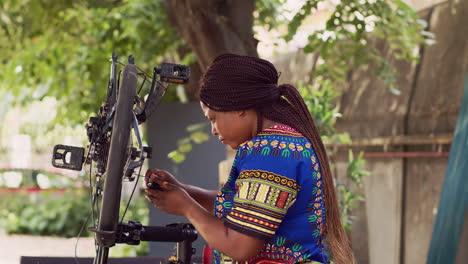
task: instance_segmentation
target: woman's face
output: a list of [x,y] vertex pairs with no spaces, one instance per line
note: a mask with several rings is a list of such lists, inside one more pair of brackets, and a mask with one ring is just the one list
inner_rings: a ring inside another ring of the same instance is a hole
[[201,102],[201,107],[204,114],[211,123],[212,130],[212,134],[218,137],[223,144],[228,145],[234,149],[238,149],[239,145],[254,137],[256,134],[256,126],[257,118],[255,110],[247,110],[223,112],[215,111],[209,108]]

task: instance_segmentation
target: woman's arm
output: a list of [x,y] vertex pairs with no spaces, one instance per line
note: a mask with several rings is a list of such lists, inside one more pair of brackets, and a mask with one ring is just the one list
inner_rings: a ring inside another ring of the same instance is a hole
[[202,208],[198,203],[191,203],[189,208],[186,211],[185,215],[211,247],[238,261],[245,261],[255,256],[264,246],[265,241],[260,239],[249,236],[238,232],[225,226],[223,220],[216,217]]
[[248,260],[256,255],[264,247],[264,241],[235,231],[229,228],[224,225],[224,220],[218,218],[214,216],[193,198],[182,188],[167,182],[155,180],[161,186],[161,190],[155,190],[147,189],[147,199],[159,209],[168,213],[172,214],[185,216],[194,226],[199,233],[207,242],[210,246],[217,250],[238,261]]
[[209,190],[198,187],[191,185],[183,184],[181,187],[199,204],[206,210],[211,213],[213,213],[214,206],[214,202],[217,195],[218,191],[214,190]]
[[183,189],[204,208],[209,212],[213,213],[214,206],[214,202],[218,191],[214,190],[209,190],[198,187],[192,185],[184,184],[177,180],[173,175],[166,171],[162,170],[155,169],[151,169],[147,171],[145,178],[145,182],[147,185],[149,177],[151,177],[152,181],[160,180],[168,182],[182,188]]

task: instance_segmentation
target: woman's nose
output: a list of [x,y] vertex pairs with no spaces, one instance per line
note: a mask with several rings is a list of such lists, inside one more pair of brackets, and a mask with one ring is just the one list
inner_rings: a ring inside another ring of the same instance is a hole
[[211,129],[212,135],[216,135],[214,136],[218,135],[218,132],[216,128],[214,128],[216,127],[212,125],[212,131]]

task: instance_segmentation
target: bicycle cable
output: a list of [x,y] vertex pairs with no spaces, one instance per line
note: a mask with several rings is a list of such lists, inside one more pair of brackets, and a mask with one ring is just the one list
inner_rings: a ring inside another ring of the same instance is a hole
[[[74,258],[75,264],[80,264],[78,260],[77,251],[79,240],[80,239],[85,228],[88,223],[90,218],[94,218],[94,206],[95,203],[97,198],[97,195],[92,195],[92,182],[91,178],[92,174],[92,160],[90,163],[90,183],[91,201],[91,205],[89,213],[84,223],[83,223],[77,236],[74,251]],[[93,225],[95,225],[94,219],[93,220]],[[89,158],[89,152],[87,157]]]
[[[133,113],[133,119],[131,132],[133,130],[135,136],[137,140],[138,146],[140,149],[139,165],[139,170],[137,175],[140,175],[143,166],[144,160],[143,144],[142,140],[138,126],[137,116]],[[123,222],[124,218],[129,206],[137,186],[138,186],[139,177],[137,177],[136,181],[131,194],[128,202],[125,209],[120,222]],[[125,166],[124,167],[124,172],[126,172],[130,163],[130,159],[128,159]],[[131,179],[131,174],[130,177]]]
[[[143,73],[149,78],[151,78],[151,75],[146,72],[138,66],[139,65],[134,64],[137,69]],[[119,61],[116,62],[122,66],[126,66],[127,65]]]
[[[141,177],[137,177],[137,178],[132,191],[128,201],[125,209],[120,222],[122,223],[123,221],[130,204],[133,197],[135,191],[138,185],[139,179]],[[142,166],[140,166],[139,170],[137,175],[140,175],[142,168]]]
[[80,239],[85,227],[87,224],[92,214],[92,210],[94,210],[91,208],[89,213],[84,223],[83,223],[77,236],[74,251],[74,258],[75,264],[80,264],[78,260],[77,251],[79,240]]
[[137,95],[139,95],[147,79],[146,77],[148,77],[146,75],[142,74],[140,74],[144,76],[143,82],[142,83],[137,93]]
[[[90,188],[91,208],[92,221],[93,225],[95,224],[94,207],[93,197],[94,197],[93,193],[92,176],[92,161],[90,161],[89,181],[90,186],[88,187]],[[87,158],[88,160],[90,155],[88,151],[88,156]],[[90,146],[92,145],[91,143]]]

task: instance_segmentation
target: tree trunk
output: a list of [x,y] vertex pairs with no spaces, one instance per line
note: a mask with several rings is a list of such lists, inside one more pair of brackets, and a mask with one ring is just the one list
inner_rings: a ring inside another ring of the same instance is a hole
[[253,13],[255,5],[254,0],[165,0],[165,5],[171,22],[190,46],[196,57],[200,68],[192,67],[192,72],[191,81],[186,90],[188,97],[192,100],[198,99],[198,82],[200,76],[216,56],[225,53],[233,53],[258,57],[257,48],[258,41],[254,38],[253,30]]

